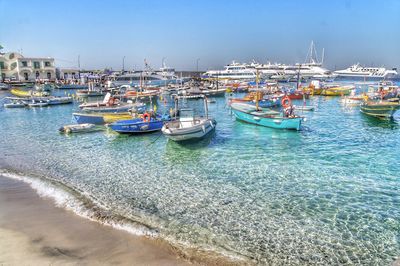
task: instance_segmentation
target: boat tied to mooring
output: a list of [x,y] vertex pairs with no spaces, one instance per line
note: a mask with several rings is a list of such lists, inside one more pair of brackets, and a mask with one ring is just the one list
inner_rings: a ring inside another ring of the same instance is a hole
[[[193,96],[175,96],[175,119],[169,122],[165,123],[162,129],[162,133],[169,139],[178,142],[195,140],[202,139],[215,130],[217,123],[215,119],[209,117],[208,110],[207,97],[203,95],[197,95]],[[179,100],[189,98],[193,99],[196,98],[203,99],[204,107],[205,117],[200,116],[196,116],[193,109],[187,108],[183,108],[179,109]]]

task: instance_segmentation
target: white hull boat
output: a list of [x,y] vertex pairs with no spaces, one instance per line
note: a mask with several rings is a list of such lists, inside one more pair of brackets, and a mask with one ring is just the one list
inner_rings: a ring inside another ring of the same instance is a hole
[[[179,119],[175,115],[175,120],[165,123],[161,130],[164,135],[171,140],[179,142],[184,141],[195,140],[202,139],[210,133],[214,131],[217,123],[214,119],[208,117],[208,110],[207,99],[203,94],[198,96],[177,96],[175,99],[175,110],[179,110]],[[204,107],[206,116],[204,117],[194,116],[194,112],[193,109],[178,109],[178,103],[179,99],[192,98],[195,97],[202,98],[204,102]]]
[[164,125],[162,129],[163,134],[168,138],[174,141],[185,141],[189,140],[200,139],[204,137],[214,130],[217,124],[214,119],[198,119],[186,120],[180,119],[180,120],[169,122]]

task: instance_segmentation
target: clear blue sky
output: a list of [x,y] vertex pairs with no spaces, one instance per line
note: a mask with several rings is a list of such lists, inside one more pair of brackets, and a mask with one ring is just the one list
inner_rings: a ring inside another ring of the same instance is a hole
[[353,0],[334,0],[330,1],[314,0],[288,0],[278,1],[244,0],[240,1],[216,0],[189,1],[190,0],[88,1],[44,1],[0,0],[0,44],[4,46],[4,51],[22,51],[25,56],[50,56],[56,58],[56,63],[60,66],[74,66],[80,54],[82,68],[100,68],[111,67],[119,70],[122,65],[122,57],[126,55],[125,64],[126,68],[142,68],[145,57],[153,67],[159,67],[164,56],[167,64],[178,69],[196,69],[196,59],[200,58],[199,65],[201,69],[220,67],[234,59],[241,61],[249,61],[253,59],[263,62],[268,60],[286,63],[304,62],[311,39],[315,41],[319,53],[325,47],[325,65],[331,69],[345,67],[357,62],[370,65],[392,67],[400,67],[400,0],[369,1]]

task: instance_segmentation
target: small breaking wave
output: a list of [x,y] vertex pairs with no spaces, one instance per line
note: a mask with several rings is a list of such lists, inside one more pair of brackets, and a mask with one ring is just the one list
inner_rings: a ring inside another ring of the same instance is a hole
[[63,208],[73,212],[79,216],[94,221],[99,222],[104,225],[110,226],[116,229],[126,231],[137,236],[158,237],[157,231],[121,216],[114,214],[99,203],[89,196],[81,193],[75,189],[65,185],[59,181],[53,179],[47,178],[29,176],[22,173],[18,173],[3,169],[0,169],[0,175],[9,178],[25,182],[31,186],[37,193],[41,197],[52,199],[57,207]]
[[127,232],[133,235],[146,237],[166,243],[180,256],[186,259],[213,265],[246,265],[252,263],[242,256],[219,250],[207,249],[197,247],[187,242],[177,241],[170,236],[161,236],[157,229],[153,228],[120,215],[114,213],[98,201],[86,193],[80,191],[52,178],[23,173],[7,169],[0,168],[0,175],[12,179],[27,183],[40,197],[52,199],[57,207],[66,209],[83,218],[120,230]]

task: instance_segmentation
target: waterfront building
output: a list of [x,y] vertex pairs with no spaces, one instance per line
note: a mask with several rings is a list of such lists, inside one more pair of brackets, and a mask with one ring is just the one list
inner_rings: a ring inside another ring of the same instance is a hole
[[22,54],[14,52],[10,52],[8,53],[0,54],[0,60],[1,80],[18,81],[25,81],[48,80],[50,81],[56,79],[56,71],[54,63],[54,58],[46,57],[48,58],[32,57],[24,57]]
[[80,79],[80,70],[77,68],[57,68],[57,72],[56,73],[57,79],[62,80],[68,81]]

